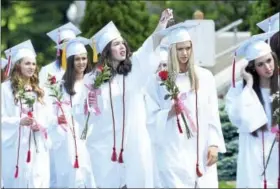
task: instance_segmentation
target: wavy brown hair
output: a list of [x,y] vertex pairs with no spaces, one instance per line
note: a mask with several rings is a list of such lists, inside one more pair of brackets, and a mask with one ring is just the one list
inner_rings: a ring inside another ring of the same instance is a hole
[[[99,58],[97,65],[98,66],[106,64],[110,67],[112,75],[113,76],[117,75],[115,74],[120,74],[126,76],[127,76],[130,71],[131,71],[132,67],[131,59],[130,59],[132,54],[130,49],[126,41],[124,41],[124,45],[126,49],[126,56],[125,60],[121,61],[115,70],[112,64],[113,60],[111,49],[111,47],[112,41],[108,43],[102,52]],[[96,66],[93,70],[93,72],[94,72],[97,67]]]
[[[249,60],[248,66],[245,68],[248,73],[252,74],[253,78],[253,89],[257,95],[259,99],[264,108],[264,100],[261,93],[260,82],[260,77],[255,70],[255,60],[251,60],[250,62]],[[271,53],[274,61],[274,69],[272,77],[270,79],[270,85],[271,95],[275,93],[279,90],[279,86],[278,82],[279,78],[278,73],[278,62],[277,55],[273,52]],[[252,133],[253,136],[258,136],[257,133],[259,130],[263,131],[268,130],[267,124],[264,125]],[[272,114],[279,106],[279,105],[278,101],[274,101],[272,104],[271,108],[272,110]],[[271,120],[272,125],[276,124],[277,123],[277,119],[273,116],[272,115]],[[243,80],[243,84],[244,88],[246,84],[246,82],[247,81]]]
[[[21,83],[23,83],[22,75],[21,70],[20,64],[21,64],[23,59],[19,59],[15,64],[11,72],[11,76],[10,78],[11,82],[12,92],[14,96],[14,100],[15,104],[17,104],[19,100],[16,95],[20,89],[21,87],[22,89]],[[34,75],[30,78],[30,83],[33,90],[37,95],[37,101],[43,104],[44,91],[39,86],[38,72],[39,72],[38,66],[36,65],[35,71]]]

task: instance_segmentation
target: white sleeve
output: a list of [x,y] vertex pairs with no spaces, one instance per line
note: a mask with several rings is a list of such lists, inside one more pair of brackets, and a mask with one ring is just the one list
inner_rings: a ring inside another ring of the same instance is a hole
[[6,146],[9,145],[13,145],[16,140],[17,142],[17,140],[19,133],[20,113],[15,111],[18,110],[19,112],[19,110],[14,103],[13,96],[10,86],[10,82],[6,82],[3,84],[2,82],[1,87],[1,125],[2,135],[1,140],[2,138],[2,144]]
[[213,145],[218,146],[219,150],[219,152],[224,153],[226,152],[226,149],[223,135],[222,130],[219,113],[218,102],[216,87],[214,78],[212,74],[210,72],[210,77],[208,81],[209,91],[208,103],[209,111],[209,119],[208,117],[209,123],[209,137],[208,144],[209,146]]
[[256,130],[268,122],[268,120],[265,111],[254,90],[245,85],[244,89],[241,81],[236,87],[236,88],[231,87],[228,92],[226,96],[226,110],[229,116],[229,118],[233,125],[234,125],[238,128],[239,132],[250,132],[250,133]]

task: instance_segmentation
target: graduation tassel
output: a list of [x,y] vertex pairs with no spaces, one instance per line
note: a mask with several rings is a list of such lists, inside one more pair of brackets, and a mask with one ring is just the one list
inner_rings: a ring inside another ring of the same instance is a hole
[[117,155],[115,147],[113,147],[113,149],[111,159],[113,162],[117,161]]
[[[72,135],[74,140],[74,144],[75,156],[74,168],[79,168],[78,153],[77,143],[76,138],[75,128],[75,124],[74,120],[73,115],[71,115],[72,127],[73,125]],[[70,101],[71,109],[73,108],[72,101],[72,96],[70,96]]]
[[78,156],[76,154],[75,159],[74,168],[79,168]]
[[120,152],[120,154],[118,160],[119,163],[123,163],[124,162],[123,159],[123,150],[124,152],[123,147]]
[[[196,173],[198,177],[201,177],[203,175],[200,170],[199,167],[199,129],[198,114],[198,97],[197,92],[197,88],[196,86],[195,93],[195,100],[196,116],[197,132],[197,156],[196,169]],[[196,82],[195,85],[197,86]]]
[[61,67],[62,67],[65,71],[67,67],[67,63],[66,60],[67,62],[66,57],[66,44],[63,44],[62,59]]
[[109,82],[109,86],[110,100],[111,110],[113,125],[113,146],[112,150],[111,161],[116,162],[117,160],[116,145],[115,130],[115,122],[114,113],[112,100],[111,85],[111,79]]
[[31,152],[30,148],[31,144],[31,130],[30,128],[29,139],[28,146],[29,144],[28,149],[26,162],[29,163],[31,160]]
[[31,160],[31,151],[29,150],[28,149],[27,158],[26,162],[29,163]]
[[[11,55],[8,57],[8,63],[5,71],[5,75],[6,77],[9,76],[10,71],[11,67]],[[11,49],[10,52],[11,53]]]
[[93,63],[97,63],[98,61],[98,57],[96,47],[96,45],[93,41]]
[[16,165],[16,170],[14,176],[14,178],[18,178],[18,171],[19,173],[18,165]]
[[233,60],[232,74],[232,85],[235,89],[235,73],[236,59],[236,52],[235,52]]
[[123,123],[122,134],[122,138],[121,149],[118,161],[119,163],[123,163],[124,162],[123,159],[124,143],[125,126],[125,77],[123,74],[123,100],[122,98],[123,104]]

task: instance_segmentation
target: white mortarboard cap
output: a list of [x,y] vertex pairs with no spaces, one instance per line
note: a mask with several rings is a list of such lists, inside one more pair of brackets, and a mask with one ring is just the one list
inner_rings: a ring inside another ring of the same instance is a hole
[[168,50],[169,50],[168,46],[164,45],[160,45],[160,60],[166,62],[168,62]]
[[68,40],[76,38],[76,36],[80,34],[81,32],[75,25],[70,22],[57,28],[47,33],[48,36],[57,44],[58,44],[63,40]]
[[4,58],[1,58],[1,69],[2,69],[8,64],[8,60]]
[[35,60],[36,56],[36,55],[35,51],[31,42],[31,40],[27,40],[11,48],[6,50],[5,53],[8,60],[10,55],[11,57],[11,63],[14,64],[14,63],[22,58],[27,57]]
[[96,49],[98,53],[102,53],[102,52],[108,43],[113,40],[117,38],[121,37],[121,35],[119,31],[115,25],[111,20],[107,25],[106,25],[93,36],[90,40],[90,43],[91,47],[94,43],[96,45]]
[[66,45],[66,56],[67,58],[73,55],[77,55],[87,53],[87,51],[85,47],[89,42],[90,41],[86,38],[82,37],[79,36],[64,43],[57,46],[57,48],[62,49],[64,48],[64,45]]
[[168,28],[160,31],[158,32],[153,35],[154,44],[154,48],[155,48],[160,44],[163,37],[165,37],[169,40],[167,40],[168,46],[173,45],[171,44],[187,41],[191,41],[191,38],[189,34],[188,30],[198,25],[198,23],[194,23],[184,22],[183,23],[179,23]]
[[257,22],[257,26],[263,30],[264,32],[279,31],[279,20],[280,14],[279,12],[270,17],[258,23]]
[[254,35],[239,46],[236,51],[236,55],[239,56],[244,56],[248,62],[249,61],[250,61],[265,55],[269,53],[271,53],[271,49],[269,45],[264,41],[268,39],[277,32],[275,31],[272,32],[259,34],[258,35]]

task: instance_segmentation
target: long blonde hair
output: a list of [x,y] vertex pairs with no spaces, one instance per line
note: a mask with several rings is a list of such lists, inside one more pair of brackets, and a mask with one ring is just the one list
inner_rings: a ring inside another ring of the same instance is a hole
[[[14,101],[16,105],[19,99],[17,99],[16,95],[21,87],[23,87],[19,85],[23,82],[21,70],[21,69],[20,65],[23,59],[23,58],[16,62],[11,72],[11,79],[10,77],[11,82],[12,92],[14,96]],[[43,100],[44,92],[39,86],[38,71],[39,73],[38,66],[36,65],[35,71],[34,75],[30,78],[30,83],[33,90],[37,95],[37,99],[39,102],[43,104]]]
[[[180,71],[179,62],[178,60],[177,53],[176,43],[174,44],[172,44],[168,52],[168,72],[171,73],[175,72],[177,75]],[[191,50],[191,54],[189,58],[187,65],[186,63],[187,69],[189,74],[188,74],[190,81],[191,85],[191,89],[197,91],[199,87],[198,77],[195,71],[195,66],[194,68],[195,61],[194,63],[194,58],[193,47]]]

